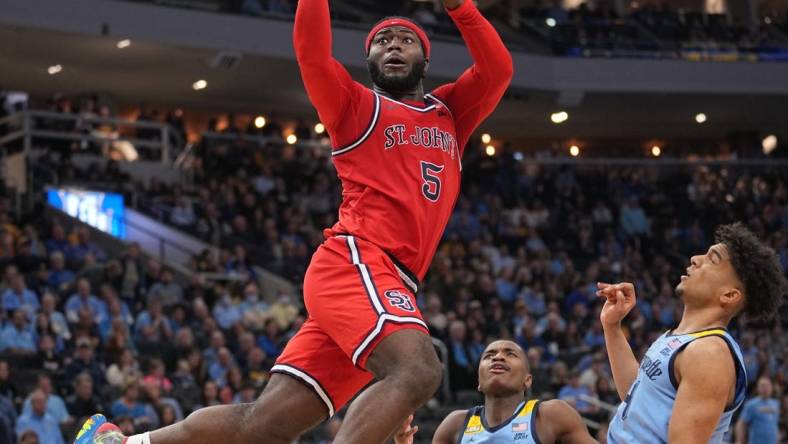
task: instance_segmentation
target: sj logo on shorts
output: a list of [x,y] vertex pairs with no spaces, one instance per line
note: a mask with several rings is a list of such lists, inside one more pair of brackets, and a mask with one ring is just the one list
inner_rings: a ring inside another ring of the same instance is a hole
[[404,311],[413,312],[415,311],[415,308],[412,302],[411,303],[410,295],[399,290],[387,290],[384,294],[388,301],[391,306],[399,308]]

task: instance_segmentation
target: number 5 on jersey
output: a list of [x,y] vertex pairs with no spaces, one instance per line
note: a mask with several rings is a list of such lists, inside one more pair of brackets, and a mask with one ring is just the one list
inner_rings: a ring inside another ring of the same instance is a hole
[[444,167],[443,165],[436,165],[425,161],[421,161],[421,171],[424,182],[422,186],[422,192],[425,198],[431,202],[435,202],[439,199],[441,190],[441,178],[436,175],[443,171]]

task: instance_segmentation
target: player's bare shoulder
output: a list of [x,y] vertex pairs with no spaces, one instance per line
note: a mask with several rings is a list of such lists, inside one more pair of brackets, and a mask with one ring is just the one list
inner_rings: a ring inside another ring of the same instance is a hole
[[[698,369],[691,369],[701,374],[705,372],[707,368],[715,368],[718,378],[730,379],[731,384],[735,378],[735,366],[734,359],[729,345],[723,337],[718,335],[709,335],[690,342],[683,351],[676,356],[674,371],[674,375],[676,382],[680,384],[685,374],[691,370],[688,366],[694,366]],[[726,373],[721,374],[722,370]]]
[[586,426],[578,412],[570,405],[564,401],[556,399],[539,402],[536,420],[537,433],[542,443],[564,443],[577,444],[598,443],[590,435]]
[[463,430],[468,413],[468,409],[464,410],[456,410],[449,414],[441,423],[434,434],[432,442],[434,444],[452,444],[457,442],[459,437]]

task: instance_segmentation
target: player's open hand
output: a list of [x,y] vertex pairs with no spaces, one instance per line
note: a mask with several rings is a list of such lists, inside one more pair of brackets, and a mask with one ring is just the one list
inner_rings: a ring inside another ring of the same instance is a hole
[[412,413],[403,424],[401,428],[397,432],[394,437],[395,444],[411,444],[415,441],[413,437],[418,430],[418,426],[412,426],[411,424],[414,417]]
[[611,327],[618,326],[626,315],[630,312],[635,305],[636,301],[635,287],[632,283],[621,283],[615,284],[597,283],[598,289],[596,295],[607,298],[600,314],[600,319],[604,327]]

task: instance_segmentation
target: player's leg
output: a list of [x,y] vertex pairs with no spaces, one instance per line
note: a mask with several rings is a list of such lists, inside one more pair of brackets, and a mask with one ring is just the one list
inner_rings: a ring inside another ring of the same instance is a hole
[[262,395],[255,403],[217,406],[201,409],[191,414],[183,421],[153,432],[128,437],[124,437],[117,426],[106,422],[102,415],[94,415],[83,426],[76,438],[75,444],[210,444],[224,442],[251,444],[263,441],[267,443],[286,444],[292,443],[298,436],[316,425],[327,416],[326,405],[315,393],[292,376],[274,374]]
[[[371,444],[384,442],[408,415],[432,396],[440,382],[441,373],[440,364],[423,320],[416,305],[413,293],[403,281],[388,256],[374,244],[349,236],[328,239],[315,255],[305,278],[304,286],[305,302],[310,314],[332,340],[344,353],[347,364],[378,380],[354,401],[335,441],[345,444]],[[357,390],[365,385],[348,384],[337,389],[337,408],[355,393],[348,393],[351,388]]]
[[301,382],[288,375],[273,374],[268,385],[256,403],[204,408],[193,413],[181,422],[150,433],[150,444],[212,444],[222,442],[246,443],[250,444],[262,442],[274,444],[289,444],[296,440],[301,434],[317,425],[327,417],[326,407],[321,399],[310,389]]
[[406,417],[431,398],[439,386],[441,379],[441,370],[440,363],[429,336],[420,330],[410,329],[402,329],[392,333],[380,342],[371,354],[366,363],[366,368],[375,375],[377,382],[367,388],[352,404],[336,438],[336,442],[355,444],[384,443],[395,431]]
[[[279,364],[272,369],[272,376],[264,391],[255,403],[209,407],[193,413],[183,421],[147,434],[134,436],[125,441],[114,426],[104,432],[99,428],[101,420],[96,424],[86,423],[77,439],[77,444],[208,444],[231,442],[240,444],[264,442],[290,444],[301,434],[315,426],[334,412],[333,403],[321,384],[312,375],[321,375],[320,369],[338,359],[348,361],[345,355],[317,325],[313,320],[308,319],[296,335],[288,343],[279,359],[286,359],[288,366],[281,370]],[[359,382],[358,391],[368,380]],[[364,373],[350,365],[352,371]]]

